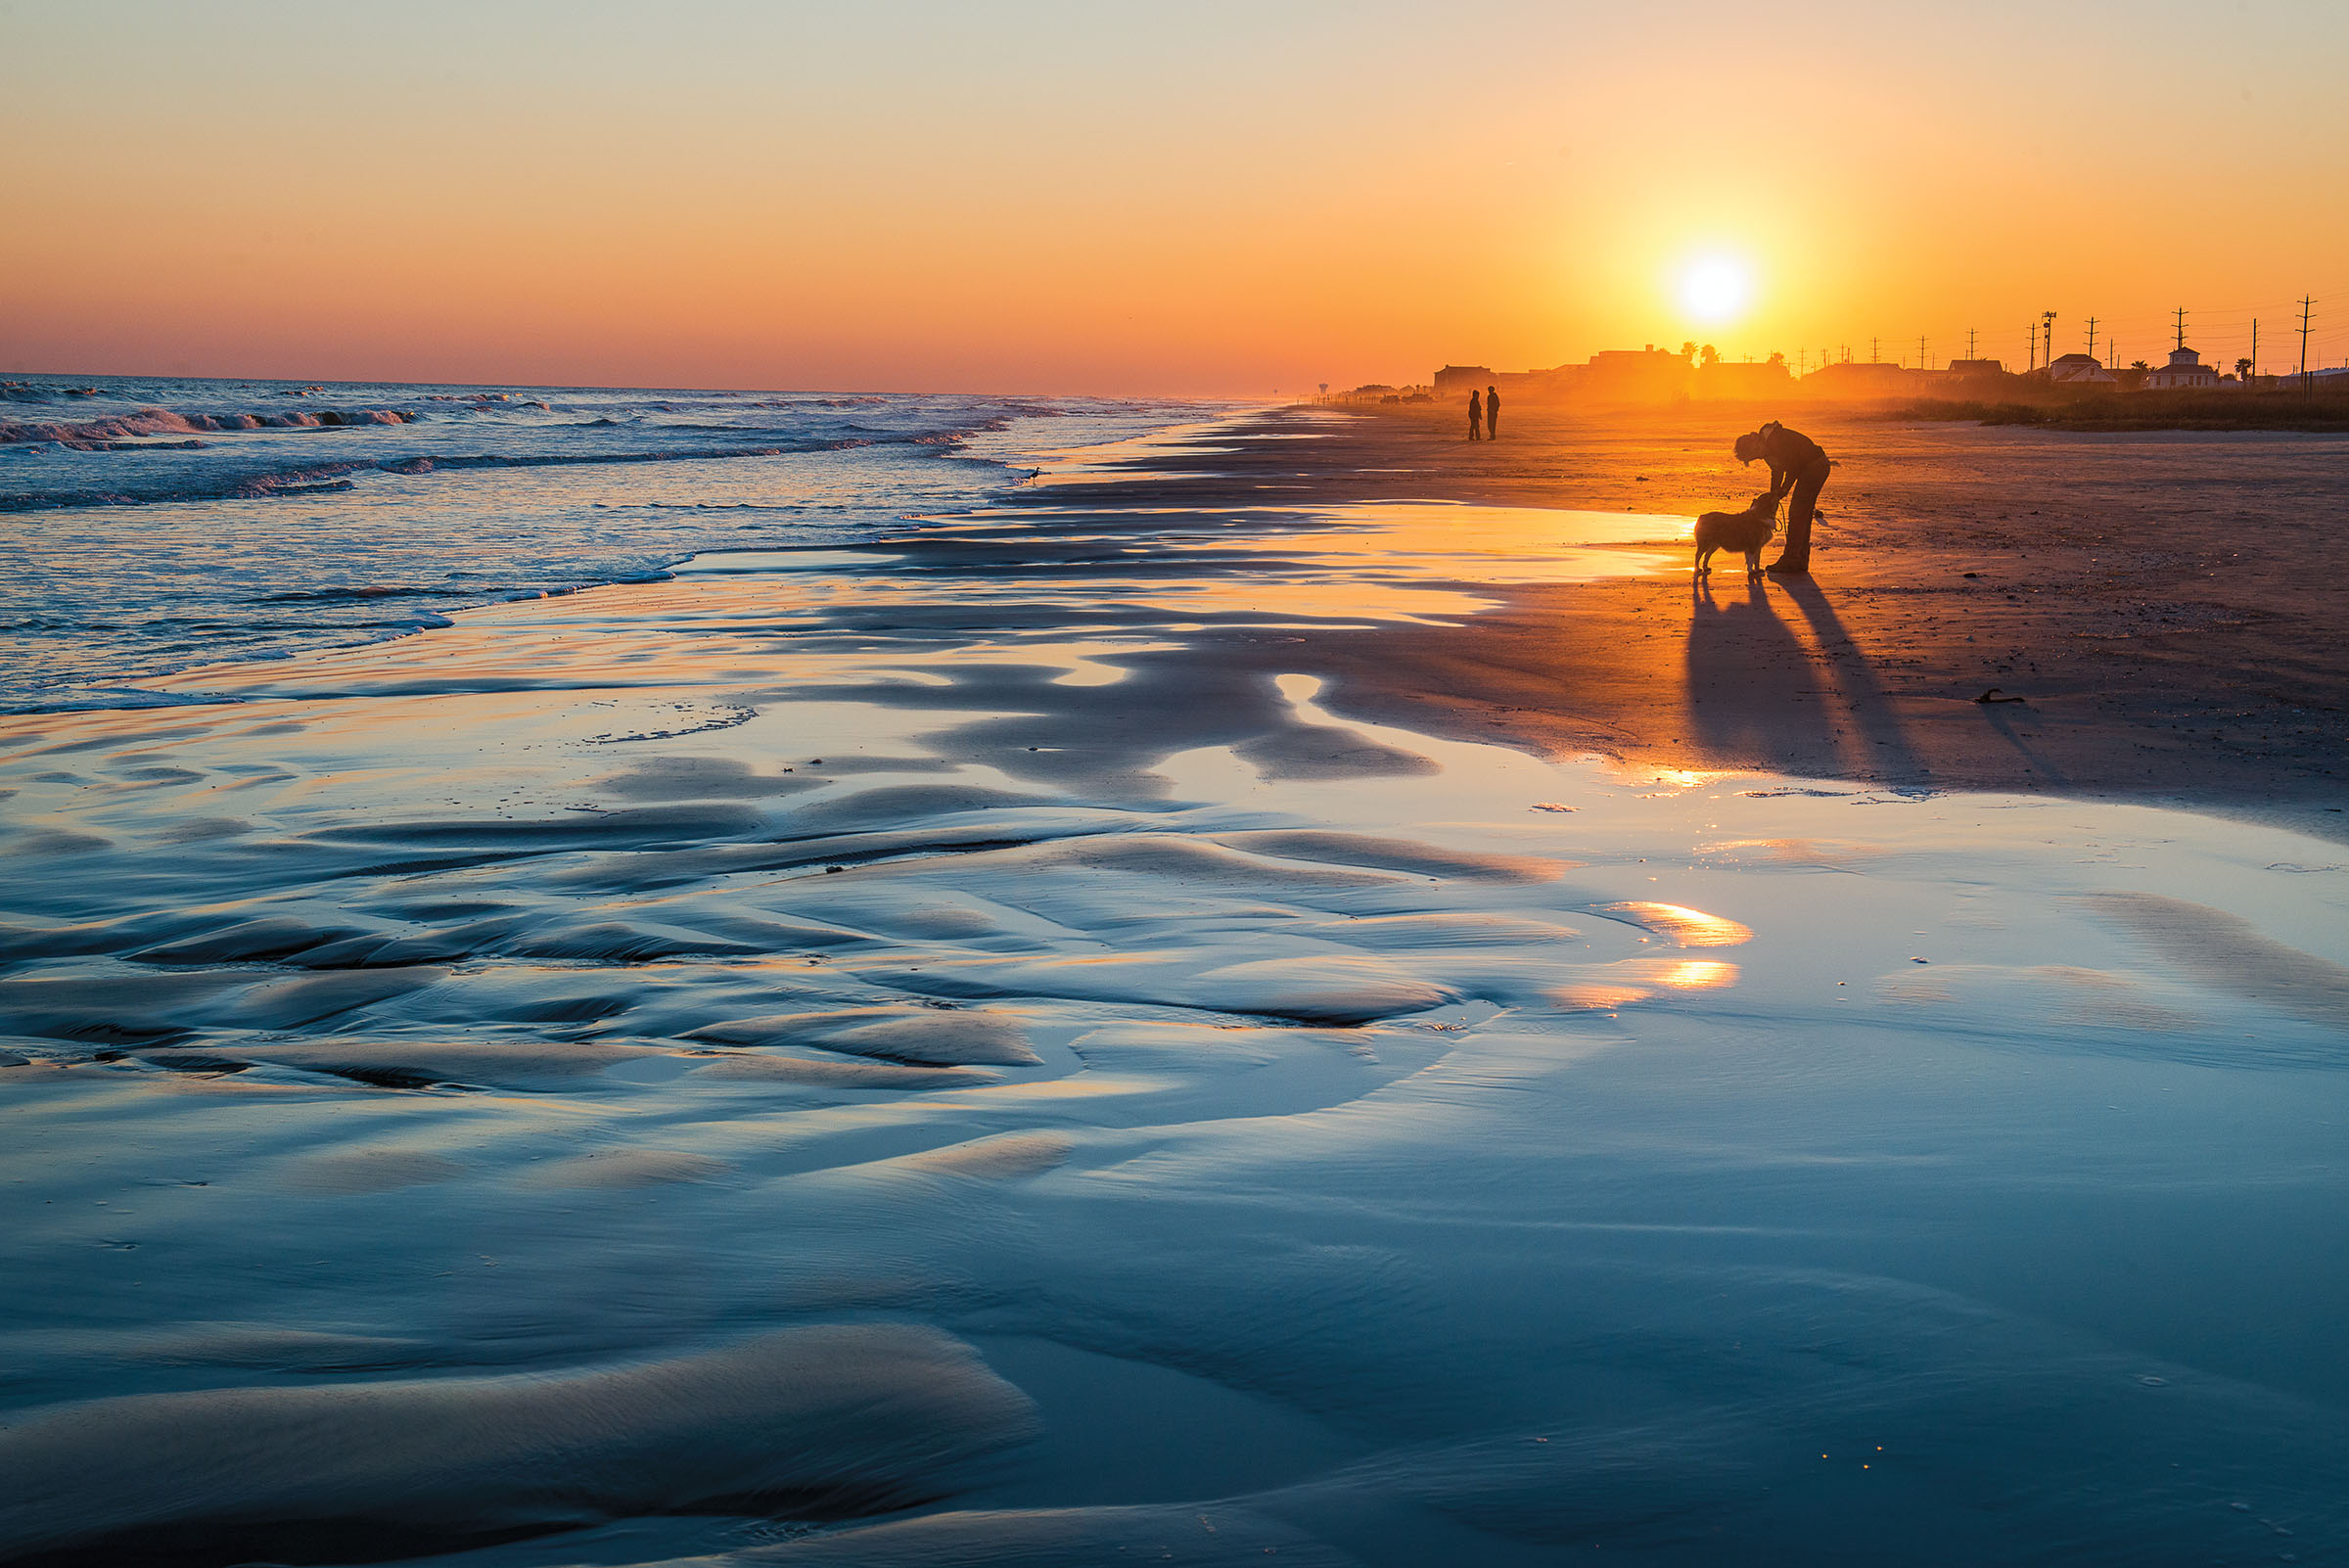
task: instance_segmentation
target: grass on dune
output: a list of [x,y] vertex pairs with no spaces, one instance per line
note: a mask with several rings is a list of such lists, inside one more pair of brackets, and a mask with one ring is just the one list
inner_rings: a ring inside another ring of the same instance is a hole
[[2048,390],[2017,397],[1993,399],[1917,399],[1886,408],[1884,417],[1905,420],[1968,421],[1986,425],[2025,426],[2073,431],[2145,431],[2168,430],[2349,432],[2349,392],[2326,390],[2313,394],[2297,389],[2270,391],[2096,392],[2068,394]]

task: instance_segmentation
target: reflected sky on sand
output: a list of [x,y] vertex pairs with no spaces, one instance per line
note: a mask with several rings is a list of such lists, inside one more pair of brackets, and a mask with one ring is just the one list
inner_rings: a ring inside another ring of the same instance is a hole
[[2348,1527],[2349,1360],[2340,1344],[2349,877],[2310,839],[2176,811],[1558,760],[1350,716],[1343,690],[1296,667],[1320,623],[1471,612],[1452,563],[1525,549],[1533,574],[1639,561],[1659,522],[1408,506],[1297,517],[987,514],[856,549],[704,557],[669,581],[486,608],[426,637],[173,679],[234,702],[0,719],[8,890],[0,930],[6,1396],[0,1549],[218,1562],[449,1556],[474,1564],[1042,1562],[1554,1563],[1597,1545],[1662,1562],[1929,1563],[2319,1559]]

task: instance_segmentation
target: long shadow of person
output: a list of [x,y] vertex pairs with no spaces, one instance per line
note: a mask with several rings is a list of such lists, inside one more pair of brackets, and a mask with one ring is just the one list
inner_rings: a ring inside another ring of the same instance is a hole
[[1740,576],[1726,598],[1717,598],[1711,576],[1695,577],[1682,690],[1690,738],[1704,746],[1713,759],[1727,765],[1819,772],[1821,702],[1812,669],[1801,643],[1772,603],[1765,582]]
[[1879,679],[1868,653],[1857,644],[1813,577],[1792,575],[1776,581],[1808,624],[1829,682],[1834,705],[1853,729],[1856,745],[1847,752],[1847,762],[1863,776],[1873,776],[1895,784],[1923,784],[1930,780],[1930,770],[1911,743],[1891,697]]

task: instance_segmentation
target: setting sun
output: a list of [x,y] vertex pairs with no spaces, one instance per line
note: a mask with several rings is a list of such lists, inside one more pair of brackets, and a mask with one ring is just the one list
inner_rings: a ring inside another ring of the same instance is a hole
[[1751,302],[1754,292],[1751,268],[1737,257],[1711,254],[1688,263],[1681,274],[1680,302],[1693,320],[1708,325],[1727,324],[1742,316]]

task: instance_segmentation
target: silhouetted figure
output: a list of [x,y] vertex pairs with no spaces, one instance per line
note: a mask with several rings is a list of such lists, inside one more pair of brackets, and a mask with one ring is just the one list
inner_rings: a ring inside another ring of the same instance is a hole
[[1812,439],[1773,421],[1753,433],[1737,437],[1733,453],[1742,464],[1759,458],[1768,462],[1773,478],[1770,499],[1773,502],[1792,493],[1786,517],[1785,544],[1780,556],[1766,569],[1773,574],[1808,574],[1811,527],[1819,494],[1830,472],[1830,459]]
[[1468,439],[1474,441],[1482,438],[1483,406],[1480,393],[1473,390],[1468,407]]
[[1486,390],[1485,424],[1488,439],[1497,439],[1497,419],[1500,400],[1495,388],[1489,386]]

